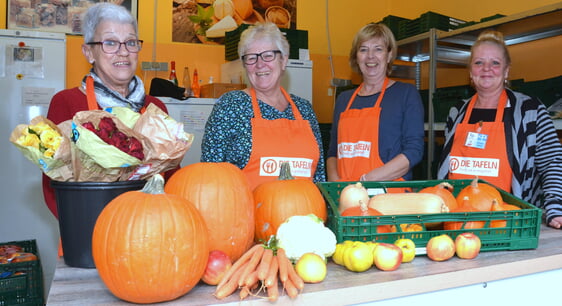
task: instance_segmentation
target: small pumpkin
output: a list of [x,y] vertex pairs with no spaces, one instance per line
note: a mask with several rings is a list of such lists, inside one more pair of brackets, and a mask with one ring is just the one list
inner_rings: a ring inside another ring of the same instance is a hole
[[435,194],[441,197],[445,203],[449,208],[449,210],[454,209],[458,206],[457,201],[453,194],[454,187],[450,183],[446,182],[442,182],[437,185],[431,187],[427,187],[420,190],[419,193],[426,193]]
[[[343,211],[341,214],[342,217],[349,216],[359,216],[363,217],[368,216],[380,216],[384,215],[377,210],[369,207],[367,203],[362,202],[359,206],[350,207]],[[378,225],[376,231],[378,233],[387,233],[391,232],[391,225]],[[367,222],[367,219],[363,219],[362,222]]]
[[[444,229],[447,230],[473,229],[482,228],[485,226],[485,221],[445,221],[444,224]],[[462,212],[474,212],[478,211],[476,208],[472,207],[470,198],[467,196],[465,196],[460,206],[450,211],[451,213]]]
[[478,211],[490,211],[492,204],[492,200],[495,199],[501,204],[503,203],[502,198],[500,193],[497,189],[490,185],[485,183],[478,183],[478,177],[475,177],[471,183],[471,184],[463,188],[459,193],[456,198],[458,205],[460,206],[464,200],[463,199],[467,196],[470,200],[470,205]]
[[[500,211],[517,210],[521,209],[520,207],[510,204],[506,203],[500,204],[497,200],[493,200],[491,211]],[[494,220],[490,222],[490,227],[494,228],[501,227],[506,227],[507,225],[507,220]]]
[[178,195],[192,202],[200,211],[208,226],[211,250],[220,250],[227,254],[234,262],[253,245],[254,231],[254,217],[253,198],[246,175],[237,167],[230,163],[222,162],[218,163],[203,162],[192,164],[184,167],[175,172],[166,183],[165,192]]
[[117,297],[126,301],[136,303],[157,303],[175,299],[187,293],[198,283],[204,272],[209,252],[209,244],[206,225],[202,216],[193,204],[178,196],[163,193],[164,179],[159,174],[149,179],[142,191],[129,191],[114,198],[102,211],[96,221],[92,238],[92,254],[99,276],[110,291]]
[[327,219],[327,211],[324,199],[318,187],[311,181],[307,179],[296,179],[291,175],[290,164],[284,161],[281,166],[278,180],[271,181],[260,184],[254,189],[253,193],[255,209],[255,242],[268,241],[271,236],[276,234],[278,227],[290,217],[296,215],[305,215],[314,214],[325,222]]
[[369,200],[370,200],[369,195],[367,189],[363,186],[361,182],[355,182],[357,183],[350,184],[344,187],[341,191],[339,196],[338,211],[340,214],[347,209],[352,207],[356,207],[361,205],[364,203],[368,204]]
[[[422,225],[418,223],[413,223],[411,224],[401,224],[399,225],[402,232],[415,232],[422,231],[424,230]],[[397,227],[394,225],[392,225],[391,228],[391,232],[397,232]]]

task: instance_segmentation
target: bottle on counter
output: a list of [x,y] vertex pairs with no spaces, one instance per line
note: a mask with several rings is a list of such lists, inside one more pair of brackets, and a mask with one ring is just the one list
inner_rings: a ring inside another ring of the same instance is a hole
[[192,95],[197,98],[201,97],[200,96],[200,92],[201,88],[199,82],[198,73],[196,68],[195,67],[193,75],[191,88],[192,92]]
[[193,95],[191,88],[192,85],[190,75],[189,69],[186,65],[186,67],[184,67],[183,78],[183,86],[185,89],[186,94],[184,95],[187,97],[189,97]]
[[176,74],[175,63],[175,61],[171,61],[171,69],[169,77],[169,79],[174,85],[178,86],[178,82]]

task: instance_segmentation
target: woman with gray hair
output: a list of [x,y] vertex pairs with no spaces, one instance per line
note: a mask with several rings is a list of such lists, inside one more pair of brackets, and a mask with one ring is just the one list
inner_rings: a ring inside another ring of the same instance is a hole
[[[82,26],[84,38],[82,50],[85,57],[92,66],[90,72],[83,78],[81,86],[60,91],[52,99],[49,106],[47,117],[56,124],[73,118],[74,114],[80,111],[102,109],[109,107],[127,107],[135,111],[140,112],[149,104],[153,103],[167,113],[165,105],[158,99],[145,94],[143,82],[139,77],[135,76],[138,60],[138,54],[142,46],[142,41],[138,37],[137,21],[124,7],[109,3],[99,3],[90,7],[85,13]],[[48,177],[43,175],[43,192],[46,203],[54,215],[58,218],[54,194]]]
[[225,93],[217,100],[206,125],[202,145],[202,162],[229,162],[241,168],[248,178],[252,189],[264,182],[275,180],[279,177],[280,162],[289,161],[292,175],[317,182],[325,180],[323,153],[320,131],[316,116],[309,101],[286,92],[281,85],[281,78],[286,68],[289,56],[289,43],[274,23],[259,23],[242,32],[238,49],[250,85],[247,89]]

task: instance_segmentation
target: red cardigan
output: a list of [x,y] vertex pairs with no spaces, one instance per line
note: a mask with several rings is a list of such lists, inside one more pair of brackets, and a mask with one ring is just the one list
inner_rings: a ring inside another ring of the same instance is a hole
[[[63,90],[54,95],[50,103],[47,115],[47,118],[57,124],[67,120],[72,119],[77,112],[88,110],[86,94],[81,91],[77,86],[75,88]],[[50,178],[43,173],[43,193],[46,204],[56,218],[58,218],[57,208],[54,191],[50,185]],[[167,109],[164,103],[158,99],[147,94],[145,97],[145,105],[154,104],[167,113]],[[166,177],[172,174],[168,171]]]

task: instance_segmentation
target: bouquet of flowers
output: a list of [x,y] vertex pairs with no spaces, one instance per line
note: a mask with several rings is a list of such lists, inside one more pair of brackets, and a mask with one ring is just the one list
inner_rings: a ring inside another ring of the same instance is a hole
[[126,108],[117,107],[104,110],[83,111],[76,113],[72,120],[56,125],[46,118],[39,116],[33,119],[29,125],[18,125],[12,132],[10,140],[29,159],[40,167],[44,173],[54,180],[63,181],[89,181],[106,182],[145,179],[155,174],[167,171],[177,167],[192,144],[193,135],[185,132],[182,124],[177,122],[152,103],[142,115]]

